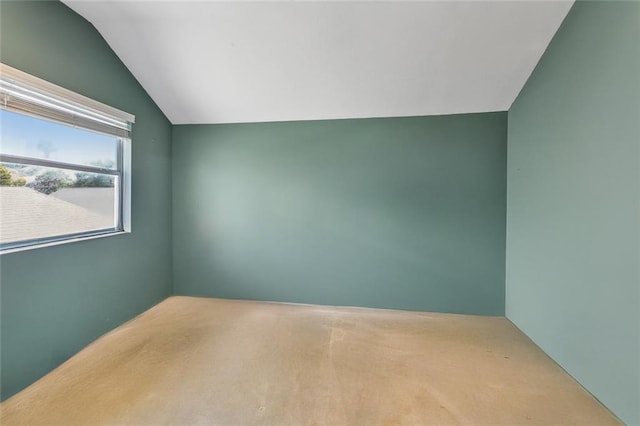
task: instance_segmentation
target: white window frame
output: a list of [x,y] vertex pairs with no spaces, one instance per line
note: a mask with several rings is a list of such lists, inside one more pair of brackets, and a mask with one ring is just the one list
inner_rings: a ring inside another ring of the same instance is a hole
[[89,98],[4,64],[0,62],[0,109],[64,124],[83,129],[107,134],[118,138],[117,167],[113,169],[67,163],[53,160],[4,154],[0,150],[0,162],[16,163],[117,176],[118,186],[116,190],[118,198],[117,225],[113,228],[47,237],[39,239],[7,243],[0,246],[0,255],[20,251],[122,234],[131,232],[131,140],[132,126],[135,121],[135,116]]

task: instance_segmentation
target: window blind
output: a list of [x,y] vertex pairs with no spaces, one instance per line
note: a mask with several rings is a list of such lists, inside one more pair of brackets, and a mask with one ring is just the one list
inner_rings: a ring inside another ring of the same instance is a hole
[[10,111],[37,116],[73,126],[128,139],[131,138],[132,125],[136,118],[132,115],[73,92],[28,74],[4,64],[0,64],[0,108]]

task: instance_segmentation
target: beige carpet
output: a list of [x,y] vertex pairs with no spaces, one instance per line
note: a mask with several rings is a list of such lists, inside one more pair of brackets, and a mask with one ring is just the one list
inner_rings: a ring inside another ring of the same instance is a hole
[[183,297],[173,297],[104,336],[39,381],[2,404],[2,425],[45,424],[120,424],[335,425],[453,424],[520,425],[543,424],[619,424],[615,418],[505,318],[421,313],[384,310],[280,304]]

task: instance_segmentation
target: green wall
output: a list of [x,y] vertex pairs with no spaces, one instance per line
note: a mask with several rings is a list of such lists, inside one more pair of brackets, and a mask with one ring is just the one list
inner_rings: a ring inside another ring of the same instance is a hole
[[168,121],[91,25],[59,2],[2,2],[0,6],[0,54],[2,62],[136,115],[132,147],[132,234],[5,255],[0,256],[2,370],[1,385],[3,398],[8,397],[40,377],[100,335],[127,320],[171,294],[170,205],[170,147],[171,127]]
[[504,283],[506,152],[506,112],[471,115],[244,124],[174,126],[172,147],[173,193],[174,289],[177,294],[309,303],[500,315],[504,314]]
[[630,424],[640,424],[640,152],[640,2],[578,2],[573,7],[526,86],[509,112],[506,301],[506,315],[564,368],[624,421]]

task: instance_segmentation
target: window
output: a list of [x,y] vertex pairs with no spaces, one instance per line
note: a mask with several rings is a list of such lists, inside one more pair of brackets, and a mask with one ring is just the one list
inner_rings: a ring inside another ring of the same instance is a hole
[[130,154],[131,128],[135,118],[131,115],[100,103],[0,63],[0,251],[5,252],[16,249],[130,231]]

